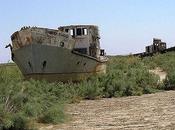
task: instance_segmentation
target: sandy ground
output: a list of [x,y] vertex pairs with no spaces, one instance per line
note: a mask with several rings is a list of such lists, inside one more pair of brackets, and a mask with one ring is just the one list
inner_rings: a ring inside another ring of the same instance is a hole
[[149,70],[150,73],[154,73],[154,74],[159,76],[160,78],[160,82],[164,82],[162,81],[166,78],[167,74],[166,72],[161,69],[162,68],[157,67],[157,68],[153,70]]
[[59,125],[52,125],[45,127],[40,128],[40,130],[116,130],[120,129],[133,130],[149,130],[153,129],[158,130],[160,129],[165,130],[169,130],[167,129],[174,130],[175,128],[175,91],[169,91],[165,92],[161,92],[159,93],[140,96],[125,97],[119,98],[112,98],[96,100],[84,100],[77,104],[69,104],[67,107],[67,113],[72,116],[72,120],[67,123]]

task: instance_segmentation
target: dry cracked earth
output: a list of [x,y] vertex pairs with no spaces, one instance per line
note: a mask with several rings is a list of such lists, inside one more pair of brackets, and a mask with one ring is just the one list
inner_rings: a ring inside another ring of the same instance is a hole
[[73,118],[69,122],[59,125],[55,125],[44,126],[39,129],[42,130],[118,130],[122,129],[131,130],[159,130],[159,129],[164,130],[175,130],[175,91],[168,91],[166,92],[161,92],[159,93],[140,96],[125,97],[119,98],[112,98],[96,100],[85,100],[80,102],[76,104],[69,104],[67,107],[67,113]]

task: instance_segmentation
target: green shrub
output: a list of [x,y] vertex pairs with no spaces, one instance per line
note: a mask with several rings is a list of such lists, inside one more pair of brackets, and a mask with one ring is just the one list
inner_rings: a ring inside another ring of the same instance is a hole
[[[150,74],[147,65],[146,67],[143,61],[142,63],[142,60],[138,58],[130,56],[131,57],[115,57],[111,59],[110,64],[112,65],[109,65],[110,69],[108,67],[108,72],[105,77],[104,75],[101,79],[102,83],[104,87],[103,94],[104,92],[104,97],[113,97],[128,96],[141,95],[144,93],[149,93],[153,92],[153,88],[157,89],[158,83],[159,78],[151,73]],[[149,88],[146,87],[150,86],[149,87]]]
[[9,129],[12,130],[10,129],[15,130],[26,130],[24,129],[28,128],[28,120],[26,116],[22,113],[18,112],[19,113],[9,113],[5,112],[2,114],[1,112],[1,116],[2,120],[0,121],[1,127],[1,128],[7,130]]
[[91,100],[96,99],[96,98],[101,96],[103,89],[104,88],[100,87],[100,84],[98,78],[94,79],[92,79],[88,81],[84,81],[84,82],[78,84],[78,86],[80,90],[80,96],[81,96],[85,99],[89,99]]
[[61,104],[53,106],[45,112],[43,114],[39,119],[40,122],[45,123],[51,123],[55,124],[64,122],[65,120],[64,108],[63,108]]
[[175,69],[173,70],[171,70],[173,71],[168,73],[166,78],[164,82],[165,82],[165,85],[163,89],[168,90],[175,90]]
[[23,130],[28,127],[27,124],[28,120],[26,116],[22,113],[18,113],[14,114],[14,116],[12,118],[13,124],[11,128],[17,130]]
[[[11,79],[5,78],[4,73],[0,73],[1,77],[3,80],[0,84],[0,128],[7,130],[27,130],[29,129],[30,119],[36,120],[39,119],[40,115],[41,115],[46,112],[50,114],[52,113],[50,112],[54,111],[53,106],[58,105],[62,104],[62,108],[64,107],[63,103],[58,102],[60,97],[59,97],[54,93],[53,89],[57,85],[49,83],[45,81],[36,81],[32,80],[28,81],[23,81],[17,78],[18,79]],[[53,122],[56,123],[65,121],[63,119],[59,120],[58,120],[61,114],[62,112],[63,114],[63,109],[59,108],[61,109],[55,109],[55,114]]]
[[[77,83],[49,83],[45,81],[34,81],[36,80],[23,81],[23,78],[16,66],[10,67],[0,67],[0,128],[6,128],[7,130],[14,129],[12,130],[19,129],[29,129],[29,127],[31,120],[34,120],[45,123],[54,123],[54,124],[65,121],[66,117],[64,113],[64,104],[78,102],[82,99],[95,99],[101,97],[111,97],[132,96],[137,95],[148,94],[153,93],[159,90],[166,90],[175,89],[175,59],[174,61],[175,54],[173,51],[172,53],[158,54],[152,57],[148,57],[141,59],[137,57],[129,56],[114,56],[110,57],[107,67],[107,73],[103,75],[92,77],[88,80]],[[158,83],[159,78],[153,74],[149,73],[149,69],[153,69],[157,67],[161,68],[168,73],[167,77],[164,83]]]

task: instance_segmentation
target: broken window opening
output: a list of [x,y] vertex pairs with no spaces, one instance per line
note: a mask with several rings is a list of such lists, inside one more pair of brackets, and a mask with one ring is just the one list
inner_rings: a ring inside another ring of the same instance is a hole
[[76,34],[79,36],[83,35],[82,34],[82,29],[81,28],[77,28],[76,30]]
[[85,28],[83,28],[83,35],[87,35],[87,29]]
[[68,34],[69,30],[70,29],[65,29],[65,33],[66,31]]
[[71,29],[70,31],[70,35],[73,36],[75,36],[75,29]]
[[100,56],[104,56],[105,54],[104,49],[101,49],[100,52]]
[[53,31],[48,31],[48,34],[53,35],[57,35],[57,32]]
[[74,51],[76,51],[83,54],[87,54],[87,48],[74,48]]

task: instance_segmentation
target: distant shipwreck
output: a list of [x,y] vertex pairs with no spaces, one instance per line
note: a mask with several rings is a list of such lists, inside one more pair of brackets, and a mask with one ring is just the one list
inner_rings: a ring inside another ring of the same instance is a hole
[[175,46],[173,47],[167,48],[167,46],[166,42],[162,42],[162,40],[157,38],[153,38],[153,42],[152,45],[146,46],[145,48],[145,52],[133,54],[133,56],[145,57],[149,56],[153,56],[155,54],[160,53],[164,53],[168,52],[175,51]]
[[106,66],[107,58],[103,49],[100,49],[100,44],[99,40],[100,38],[99,34],[98,27],[93,25],[73,25],[69,26],[62,26],[57,29],[53,29],[34,27],[24,27],[19,31],[13,33],[11,37],[12,43],[11,49],[12,59],[17,65],[23,74],[26,79],[30,79],[31,78],[39,80],[58,81],[78,81],[83,80],[93,75],[105,73],[106,71]]

